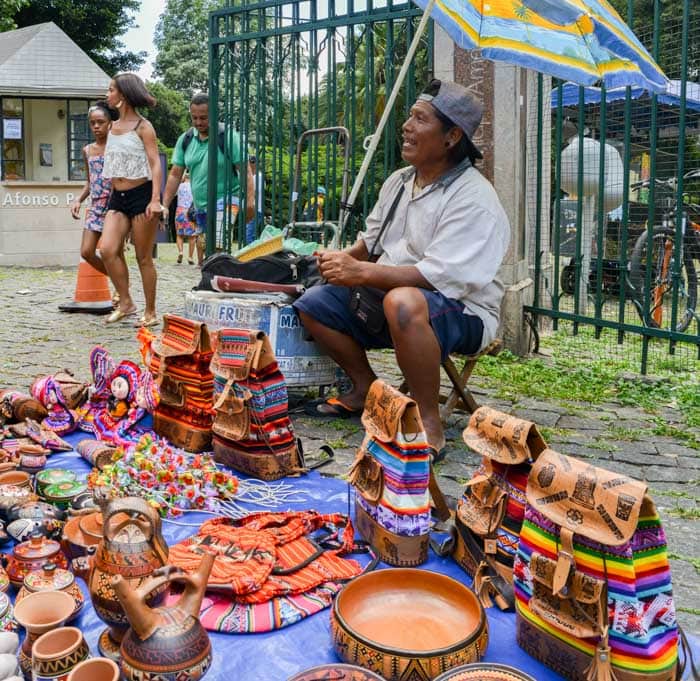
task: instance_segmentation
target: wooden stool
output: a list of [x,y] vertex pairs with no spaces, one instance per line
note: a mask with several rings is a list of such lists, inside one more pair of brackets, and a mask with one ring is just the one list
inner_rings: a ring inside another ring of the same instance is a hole
[[[447,397],[440,396],[440,401],[443,405],[440,410],[441,420],[445,423],[456,407],[460,406],[471,414],[479,407],[467,385],[478,359],[484,355],[498,355],[502,348],[502,341],[496,339],[480,352],[472,355],[466,355],[461,370],[458,370],[450,356],[442,363],[442,367],[446,373],[452,385],[452,389]],[[408,386],[405,379],[400,388],[401,392],[408,392]]]

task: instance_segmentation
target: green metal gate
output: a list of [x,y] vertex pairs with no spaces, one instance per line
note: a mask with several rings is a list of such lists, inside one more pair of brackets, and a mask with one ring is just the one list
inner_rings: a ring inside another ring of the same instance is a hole
[[535,284],[534,303],[528,310],[538,318],[551,318],[555,329],[563,321],[570,322],[575,334],[583,326],[593,327],[596,338],[613,336],[618,344],[640,335],[640,361],[643,374],[647,369],[650,351],[663,347],[670,355],[682,351],[696,359],[700,358],[700,305],[697,300],[700,271],[700,25],[700,5],[692,0],[675,3],[683,12],[671,14],[659,0],[648,4],[654,11],[636,18],[633,9],[640,6],[629,0],[627,21],[673,82],[668,95],[653,95],[630,88],[616,90],[581,88],[539,76],[538,87],[536,195],[532,265]]
[[[219,121],[240,132],[242,152],[254,154],[264,179],[263,221],[281,228],[302,215],[290,216],[296,142],[306,130],[337,126],[349,128],[351,138],[350,173],[353,177],[364,157],[363,140],[374,131],[422,12],[412,3],[391,3],[374,6],[372,1],[356,6],[353,0],[270,0],[263,2],[244,2],[236,1],[210,15],[209,63],[210,101],[219,105],[209,107],[212,127]],[[344,141],[337,136],[309,137],[302,155],[302,175],[300,195],[295,198],[299,211],[320,209],[326,221],[338,220],[343,180]],[[411,68],[355,206],[358,214],[365,215],[370,211],[382,182],[400,163],[400,127],[412,102],[432,72],[432,30],[430,26]],[[244,242],[246,193],[242,188],[238,217],[225,199],[222,247],[229,251]],[[216,165],[210,168],[210,208],[216,203]],[[214,211],[209,209],[208,249],[213,248]],[[358,219],[350,222],[344,241],[351,240],[361,223]],[[230,200],[233,172],[227,170],[226,184]],[[319,187],[325,192],[322,205],[315,201]],[[258,220],[257,234],[263,226]]]

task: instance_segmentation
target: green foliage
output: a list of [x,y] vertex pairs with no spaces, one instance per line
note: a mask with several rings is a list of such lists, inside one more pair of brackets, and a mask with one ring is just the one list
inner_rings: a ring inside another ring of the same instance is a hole
[[[140,7],[140,0],[102,0],[87,3],[82,0],[29,0],[14,14],[14,22],[20,27],[53,21],[107,73],[111,75],[119,71],[136,70],[145,60],[146,53],[126,51],[120,37],[135,24],[131,13]],[[10,5],[17,4],[17,0],[10,0]],[[4,4],[8,0],[0,0]]]
[[158,82],[149,82],[148,87],[151,93],[157,100],[157,106],[148,111],[148,117],[155,129],[159,140],[165,147],[174,147],[177,139],[189,126],[188,101],[178,92],[173,90]]
[[154,42],[158,51],[154,66],[154,74],[162,79],[164,85],[182,94],[188,101],[194,92],[208,90],[208,16],[209,12],[223,5],[223,0],[168,0],[165,9],[156,27]]
[[0,0],[0,32],[11,30],[17,28],[14,17],[21,7],[29,1],[27,0]]

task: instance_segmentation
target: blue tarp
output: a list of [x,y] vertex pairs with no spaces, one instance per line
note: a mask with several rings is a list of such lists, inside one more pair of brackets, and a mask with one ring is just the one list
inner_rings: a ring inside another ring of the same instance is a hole
[[[213,647],[213,664],[205,679],[209,681],[284,681],[297,672],[321,664],[338,661],[331,642],[329,623],[330,610],[326,610],[282,630],[264,634],[210,634]],[[531,675],[538,681],[548,681],[562,678],[530,657],[519,648],[515,639],[515,615],[492,608],[487,610],[489,629],[489,645],[484,660],[512,665]],[[281,510],[315,509],[321,512],[348,512],[348,484],[342,480],[322,477],[317,471],[308,475],[292,479],[305,501],[289,505]],[[96,615],[88,598],[82,613],[74,625],[82,628],[93,655],[98,655],[97,640],[105,625]],[[431,550],[430,559],[422,568],[448,575],[469,585],[471,581],[452,559],[436,557]],[[54,454],[50,457],[48,467],[68,468],[83,476],[89,472],[90,466],[74,452]],[[194,533],[196,528],[179,525],[166,521],[162,528],[167,543],[171,545]],[[203,514],[187,513],[185,522],[198,524],[211,517]],[[82,433],[69,436],[67,440],[74,445],[86,436]],[[692,644],[696,655],[700,654],[700,643],[693,638]],[[250,507],[252,511],[261,509]]]

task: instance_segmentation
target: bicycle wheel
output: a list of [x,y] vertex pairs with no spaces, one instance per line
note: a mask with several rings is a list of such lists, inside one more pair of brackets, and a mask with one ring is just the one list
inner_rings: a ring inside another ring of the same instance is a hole
[[[648,238],[646,233],[641,234],[635,244],[630,260],[630,292],[635,306],[644,324],[654,328],[671,328],[673,283],[671,274],[673,262],[674,230],[657,226],[653,231],[652,238],[651,257],[647,255]],[[677,322],[674,329],[680,332],[685,331],[694,317],[697,301],[697,273],[686,236],[678,290]],[[645,310],[645,297],[646,275],[647,267],[651,268],[651,289],[649,293],[649,307]]]

